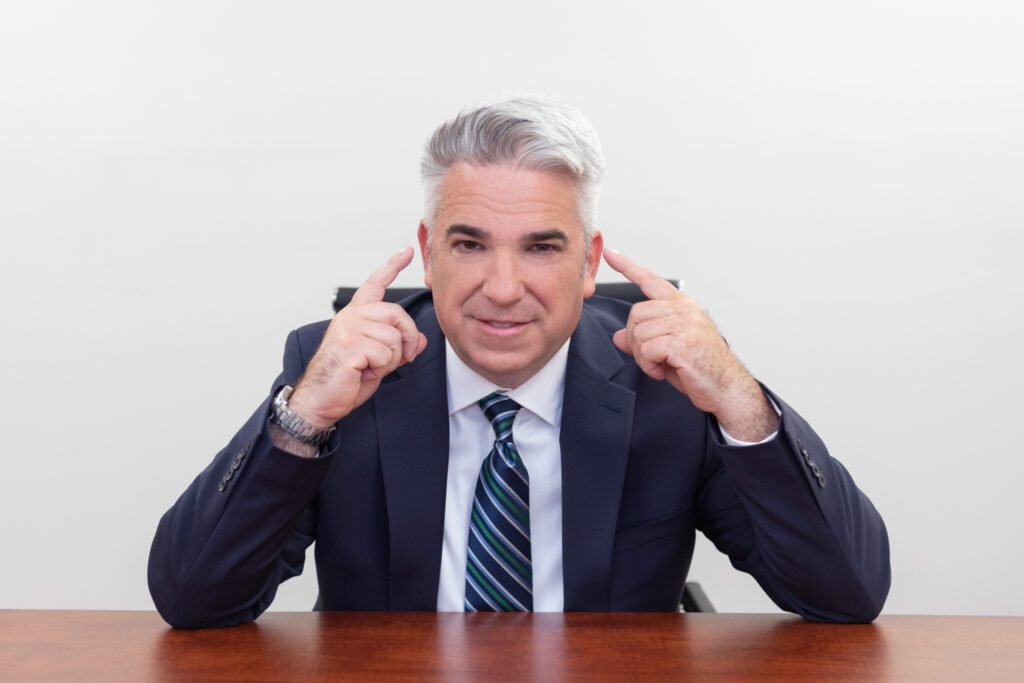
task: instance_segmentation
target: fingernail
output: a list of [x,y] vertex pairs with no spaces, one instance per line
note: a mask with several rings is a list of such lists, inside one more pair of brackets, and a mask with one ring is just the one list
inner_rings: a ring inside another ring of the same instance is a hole
[[610,247],[606,247],[604,251],[609,252],[616,255],[620,255],[619,251],[615,249]]

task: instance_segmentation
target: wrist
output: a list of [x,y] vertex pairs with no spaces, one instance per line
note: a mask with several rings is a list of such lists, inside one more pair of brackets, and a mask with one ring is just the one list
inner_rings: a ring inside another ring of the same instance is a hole
[[269,426],[269,432],[271,441],[277,448],[297,456],[308,458],[316,458],[319,454],[320,450],[318,447],[308,444],[293,437],[286,432],[277,424],[272,422]]
[[748,375],[747,380],[741,383],[719,410],[713,412],[721,428],[737,440],[757,443],[779,430],[781,421],[780,417],[755,379]]
[[322,411],[318,410],[317,405],[304,385],[300,382],[293,390],[287,400],[288,408],[303,420],[317,429],[326,430],[333,428],[335,423],[341,417],[335,418],[323,415]]
[[320,423],[314,423],[304,418],[302,414],[296,412],[290,404],[290,399],[294,390],[291,386],[285,385],[274,398],[270,418],[271,423],[277,426],[292,438],[319,449],[327,440],[335,429],[333,423],[328,426],[324,426]]

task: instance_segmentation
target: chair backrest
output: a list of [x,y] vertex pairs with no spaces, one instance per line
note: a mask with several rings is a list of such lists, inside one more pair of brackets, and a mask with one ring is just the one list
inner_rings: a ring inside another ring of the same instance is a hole
[[[618,299],[631,303],[636,303],[647,299],[639,287],[630,282],[620,282],[616,283],[597,283],[595,293],[601,296]],[[398,302],[416,293],[421,292],[425,288],[392,287],[385,290],[384,300],[390,302]],[[353,287],[337,287],[334,292],[333,303],[333,308],[335,312],[347,305],[357,288]],[[670,279],[670,283],[678,287],[678,280]]]

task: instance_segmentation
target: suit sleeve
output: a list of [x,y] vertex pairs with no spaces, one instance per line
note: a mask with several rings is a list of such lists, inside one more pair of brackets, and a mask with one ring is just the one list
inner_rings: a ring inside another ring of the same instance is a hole
[[710,418],[704,478],[698,496],[698,525],[719,549],[729,555],[734,567],[751,574],[779,607],[815,621],[838,622],[869,622],[879,615],[889,590],[891,578],[888,537],[882,518],[839,461],[832,458],[821,439],[798,413],[765,389],[782,411],[779,435],[769,442],[751,446],[729,446],[723,441],[714,418]]
[[[315,539],[317,522],[315,497],[338,443],[329,442],[326,453],[317,459],[303,458],[275,448],[268,435],[268,422],[273,392],[161,518],[150,552],[148,574],[150,592],[159,613],[171,625],[178,628],[228,626],[254,620],[270,605],[281,582],[301,573],[306,549]],[[286,345],[283,371],[274,383],[275,388],[296,382],[306,362],[297,332],[292,332]]]

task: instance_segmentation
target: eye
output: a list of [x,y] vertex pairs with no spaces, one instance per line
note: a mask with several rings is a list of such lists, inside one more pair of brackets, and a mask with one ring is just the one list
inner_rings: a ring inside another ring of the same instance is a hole
[[456,251],[461,252],[478,251],[483,247],[477,242],[469,240],[461,240],[453,243],[453,249]]
[[558,245],[553,243],[536,243],[528,247],[528,251],[535,253],[540,253],[542,254],[559,252],[562,248]]

